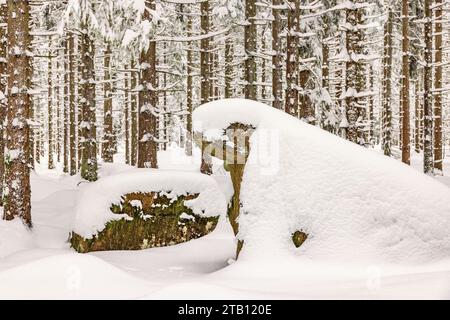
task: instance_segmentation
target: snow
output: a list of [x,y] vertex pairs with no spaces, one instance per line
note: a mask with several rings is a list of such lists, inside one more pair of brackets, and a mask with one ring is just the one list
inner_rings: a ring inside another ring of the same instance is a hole
[[[24,250],[29,249],[34,247],[33,238],[31,231],[19,220],[9,221],[0,220],[0,259],[14,253]],[[0,216],[3,216],[3,210],[4,209],[0,208]]]
[[[449,257],[450,247],[450,191],[446,186],[395,160],[353,144],[300,121],[283,112],[257,102],[238,99],[210,102],[193,112],[196,129],[213,140],[221,137],[217,135],[231,124],[237,122],[254,126],[256,130],[250,141],[251,151],[242,184],[241,195],[242,202],[239,238],[245,241],[241,260],[261,259],[267,256],[297,257],[319,261],[345,261],[349,259],[354,263],[412,264],[437,262]],[[297,230],[302,230],[310,236],[301,248],[297,249],[292,245],[291,234]],[[269,170],[260,153],[262,149],[274,151],[278,150],[278,163],[272,164]]]
[[[404,218],[398,220],[407,222],[417,211],[410,211],[413,204],[418,206],[435,192],[446,197],[450,180],[447,170],[436,180],[420,175],[420,155],[413,153],[411,170],[393,160],[387,162],[376,151],[367,151],[355,146],[351,151],[352,158],[335,150],[341,148],[348,151],[349,145],[343,141],[302,124],[293,124],[275,110],[255,109],[249,104],[238,110],[237,115],[248,112],[252,124],[262,133],[261,126],[268,127],[262,113],[270,113],[272,126],[282,123],[282,130],[269,129],[277,137],[272,142],[292,134],[298,141],[290,141],[291,147],[287,152],[285,144],[279,146],[277,166],[259,177],[265,188],[274,175],[281,174],[288,186],[299,183],[293,190],[283,189],[284,193],[259,187],[252,190],[259,199],[273,191],[263,202],[270,208],[274,208],[268,199],[283,205],[271,214],[262,210],[257,219],[273,218],[266,236],[275,240],[276,248],[263,240],[264,248],[255,254],[255,245],[249,237],[238,261],[234,260],[236,246],[230,224],[222,216],[216,229],[205,237],[174,246],[136,251],[97,252],[81,255],[70,249],[67,239],[74,227],[77,209],[85,194],[92,184],[82,182],[80,177],[63,175],[55,170],[48,170],[44,158],[31,177],[32,190],[33,228],[32,234],[18,221],[0,221],[0,298],[63,299],[311,299],[450,299],[450,260],[444,246],[441,250],[426,242],[418,242],[414,251],[409,244],[401,250],[415,257],[422,252],[420,263],[403,263],[399,257],[390,262],[377,254],[376,260],[365,261],[360,257],[362,253],[378,252],[377,240],[411,230],[407,223],[399,230],[393,229],[390,223],[383,224],[374,235],[373,221],[363,221],[371,211],[366,212],[367,198],[376,198],[380,216],[394,216],[398,206],[391,201],[399,198],[398,192],[403,192]],[[305,242],[305,247],[293,252],[282,245],[288,245],[277,231],[289,220],[286,213],[301,200],[303,204],[297,207],[298,219],[308,218],[299,225],[306,226],[316,219],[323,218],[323,228],[313,228],[317,235]],[[158,152],[159,167],[165,172],[198,175],[199,161],[199,149],[194,149],[194,157],[185,157],[183,150],[170,147],[168,151]],[[116,155],[113,164],[100,163],[99,179],[115,181],[120,176],[137,175],[137,170],[124,164],[121,153]],[[427,236],[440,235],[441,230],[448,227],[438,214],[426,211],[425,221],[414,230],[428,230]],[[221,113],[222,120],[211,116],[201,107],[196,113],[196,117],[205,111],[204,129],[219,128],[236,119],[236,115]],[[230,194],[229,176],[217,161],[212,178],[227,199]],[[318,213],[334,205],[338,205],[329,217],[312,217],[305,212],[306,206]],[[377,173],[377,179],[369,181],[360,181],[347,191],[348,185],[338,186],[337,181],[355,183],[355,175],[372,178]],[[322,194],[325,200],[315,206],[311,205],[307,188],[313,188],[309,192]],[[247,175],[244,180],[245,201],[249,201],[248,191],[252,182]],[[337,254],[329,254],[331,241],[338,241],[347,248],[335,247]],[[251,221],[258,229],[245,235],[256,237],[265,225]],[[342,221],[343,215],[340,210],[347,202],[349,218]],[[286,172],[287,165],[302,175],[294,178]],[[425,258],[422,253],[426,246],[437,259]],[[248,167],[251,178],[260,164],[256,163]],[[336,171],[322,173],[325,162]],[[355,217],[355,206],[360,206],[361,217]],[[445,158],[443,168],[450,168],[450,158]],[[412,199],[410,193],[418,190],[423,193]],[[392,255],[394,249],[384,246],[388,255]],[[313,184],[320,179],[327,182],[320,186]],[[280,156],[286,151],[288,163]],[[361,248],[362,243],[370,244],[369,248]],[[300,191],[298,201],[293,194]],[[345,240],[344,233],[348,232],[349,240]],[[359,235],[364,226],[364,238]],[[223,111],[216,104],[218,114]],[[393,193],[384,200],[386,193]],[[440,245],[437,238],[433,244]],[[273,251],[280,249],[281,255]],[[244,226],[249,222],[242,219]],[[319,245],[325,246],[321,251]]]
[[128,215],[113,214],[110,209],[111,205],[120,202],[121,196],[135,192],[166,192],[169,199],[189,194],[199,194],[198,198],[184,202],[186,206],[193,210],[195,214],[203,216],[218,216],[226,213],[227,202],[214,179],[209,176],[196,172],[189,172],[147,169],[136,169],[129,172],[105,177],[96,182],[86,186],[80,195],[77,204],[74,231],[88,240],[103,230],[107,222],[122,219],[130,219]]

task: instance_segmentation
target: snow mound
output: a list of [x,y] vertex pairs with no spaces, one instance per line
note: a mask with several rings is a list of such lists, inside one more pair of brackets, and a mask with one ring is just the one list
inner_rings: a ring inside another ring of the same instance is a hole
[[173,198],[189,194],[199,194],[198,198],[184,202],[186,206],[193,210],[195,214],[208,217],[226,214],[227,203],[215,180],[209,176],[196,172],[169,171],[149,169],[136,169],[129,172],[105,177],[94,183],[86,185],[80,193],[77,203],[74,232],[88,240],[104,229],[107,222],[124,218],[129,219],[127,215],[113,214],[110,209],[112,203],[118,203],[123,195],[135,192],[167,192],[166,196]]
[[[301,121],[281,111],[257,102],[239,99],[228,99],[209,103],[198,108],[194,113],[195,130],[213,139],[223,138],[224,129],[237,122],[254,126],[256,130],[250,140],[251,151],[243,178],[241,194],[242,203],[239,238],[245,241],[244,250],[241,257],[245,259],[278,254],[293,254],[315,259],[389,262],[393,263],[430,262],[450,256],[450,189],[428,176],[421,174],[400,162],[354,144]],[[290,237],[297,229],[308,233],[308,238],[301,248],[295,250]]]
[[[15,219],[11,221],[0,220],[0,258],[3,258],[7,256],[16,252],[29,249],[34,247],[34,243],[32,235],[28,228],[22,223],[20,219]],[[0,216],[3,215],[1,207],[0,209]]]
[[144,281],[133,277],[100,259],[89,255],[71,254],[65,254],[41,259],[1,272],[0,273],[0,299],[119,299],[137,298],[149,292],[149,285]]

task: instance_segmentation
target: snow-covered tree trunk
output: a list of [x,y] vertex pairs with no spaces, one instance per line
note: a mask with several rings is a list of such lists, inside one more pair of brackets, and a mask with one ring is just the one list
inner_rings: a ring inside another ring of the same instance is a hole
[[233,96],[233,86],[232,86],[234,67],[233,68],[234,59],[234,48],[232,36],[231,32],[227,34],[227,36],[225,40],[225,97],[226,99],[234,97]]
[[255,18],[256,20],[256,0],[246,0],[245,11],[246,20],[245,31],[245,51],[246,55],[245,66],[245,82],[246,80],[245,89],[245,99],[257,100],[257,66],[255,56],[257,50],[256,46],[257,42],[257,28]]
[[7,34],[7,19],[8,9],[6,3],[0,6],[0,206],[4,205],[3,204],[3,190],[4,186],[3,182],[5,166],[4,159],[5,161],[5,141],[4,137],[5,133],[4,127],[6,123],[7,103]]
[[[139,103],[139,115],[138,119],[139,123],[138,160],[138,168],[157,168],[157,120],[156,111],[158,97],[157,92],[156,56],[156,42],[151,40],[147,48],[141,52],[140,59],[141,79]],[[150,24],[151,19],[149,10],[155,11],[155,2],[153,1],[146,1],[147,9],[143,14],[143,21],[147,20]]]
[[31,201],[30,168],[29,160],[30,156],[30,102],[29,87],[31,83],[30,56],[30,37],[29,32],[30,10],[29,1],[23,0],[8,0],[8,94],[8,103],[6,137],[6,160],[4,202],[5,207],[4,214],[4,219],[11,220],[18,216],[28,227],[32,227],[31,214]]
[[435,54],[435,58],[434,62],[435,68],[434,77],[434,88],[435,92],[433,96],[434,98],[434,151],[434,165],[435,173],[442,174],[443,166],[443,144],[442,137],[443,139],[442,100],[442,89],[443,69],[442,65],[443,59],[443,25],[443,4],[442,0],[435,0],[435,29],[434,33],[435,37],[435,42],[434,46]]
[[82,133],[81,141],[82,145],[81,174],[82,178],[88,181],[96,181],[98,177],[97,172],[97,145],[96,122],[95,84],[95,70],[94,65],[95,53],[94,42],[87,29],[87,25],[83,23],[81,28],[82,32],[81,40],[82,58],[82,115],[82,121],[81,125]]
[[283,70],[283,63],[282,40],[282,36],[281,34],[283,30],[282,15],[280,7],[282,6],[284,0],[273,0],[272,3],[273,7],[272,12],[273,17],[272,26],[272,91],[273,101],[272,106],[277,109],[282,109],[283,89],[283,82],[282,78]]
[[365,78],[363,62],[363,32],[364,28],[362,18],[364,9],[359,6],[363,1],[357,0],[352,7],[346,9],[346,19],[347,23],[346,32],[346,46],[348,57],[346,64],[346,79],[345,102],[345,113],[348,125],[345,129],[344,134],[346,139],[355,143],[365,145],[365,134],[363,122],[365,116],[364,112],[365,108],[363,98],[359,97],[364,93],[365,87]]
[[409,0],[402,0],[402,70],[402,87],[401,91],[402,101],[401,107],[402,123],[402,162],[409,165],[410,163],[410,99],[409,97],[410,93],[409,62],[410,64],[409,53],[410,53],[409,46]]
[[69,71],[70,73],[69,64],[69,36],[66,31],[64,42],[64,57],[63,55],[64,63],[64,80],[63,84],[64,88],[63,113],[64,113],[63,118],[63,172],[68,174],[69,170],[69,127],[70,123],[69,114],[69,88],[70,84],[69,80]]
[[[186,132],[185,151],[187,156],[192,156],[193,148],[193,130],[192,123],[193,101],[193,78],[192,74],[193,72],[193,57],[192,46],[193,44],[190,40],[187,45],[187,67],[186,100],[187,105],[186,126]],[[187,25],[187,30],[189,36],[192,31],[192,18],[188,16]]]
[[432,140],[433,132],[432,87],[432,62],[433,46],[432,23],[432,15],[431,0],[424,0],[425,22],[424,30],[425,52],[424,56],[425,60],[424,73],[424,142],[424,173],[429,174],[433,174],[433,145]]
[[393,10],[389,6],[387,16],[387,21],[384,28],[384,46],[383,69],[383,82],[382,117],[382,146],[384,155],[391,156],[392,134],[392,110],[391,106],[392,84],[393,40]]
[[68,49],[69,53],[68,60],[69,58],[69,146],[70,168],[70,175],[76,175],[77,171],[77,158],[76,127],[76,104],[75,106],[76,98],[76,91],[75,84],[76,80],[75,59],[75,40],[74,36],[72,32],[70,32],[69,37]]
[[293,116],[298,117],[299,113],[299,75],[300,67],[299,58],[300,60],[299,51],[300,21],[300,1],[292,1],[288,3],[289,8],[287,12],[288,25],[287,34],[287,44],[286,67],[286,88],[285,111]]
[[136,166],[137,162],[138,140],[138,104],[137,83],[137,79],[136,64],[134,59],[132,59],[131,64],[131,70],[132,68],[131,77],[131,135],[131,157],[130,161],[132,166]]
[[[201,104],[204,104],[210,101],[210,57],[209,59],[210,51],[210,41],[209,37],[205,37],[201,39],[200,67],[201,81],[200,90]],[[201,31],[203,35],[208,35],[210,28],[210,9],[209,0],[205,0],[207,1],[202,2],[200,7],[201,15],[201,19],[200,23]]]
[[112,94],[111,71],[111,48],[110,44],[107,44],[104,59],[104,108],[103,112],[104,118],[103,126],[104,134],[102,146],[102,157],[104,162],[111,163],[113,162],[113,157],[114,151],[113,147],[114,143],[113,120]]
[[125,68],[124,79],[124,90],[125,94],[124,109],[124,123],[125,129],[124,127],[125,133],[125,160],[126,164],[130,164],[130,103],[130,85],[129,87],[130,79],[128,69],[129,69],[128,65],[125,65],[124,70]]
[[54,158],[54,133],[53,96],[53,73],[52,50],[52,41],[51,36],[49,41],[48,56],[48,88],[47,102],[48,106],[47,112],[48,120],[48,169],[55,169]]

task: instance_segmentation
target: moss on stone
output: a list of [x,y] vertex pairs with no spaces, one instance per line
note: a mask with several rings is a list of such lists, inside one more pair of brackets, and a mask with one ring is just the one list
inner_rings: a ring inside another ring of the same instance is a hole
[[198,197],[198,195],[181,196],[177,198],[172,198],[162,193],[134,193],[123,196],[119,204],[111,204],[111,211],[116,214],[126,214],[132,218],[131,220],[122,219],[108,222],[103,230],[91,239],[86,239],[73,232],[70,238],[71,246],[80,253],[110,250],[136,250],[173,245],[201,237],[213,231],[217,225],[218,217],[202,217],[194,214],[191,209],[184,205],[185,201]]

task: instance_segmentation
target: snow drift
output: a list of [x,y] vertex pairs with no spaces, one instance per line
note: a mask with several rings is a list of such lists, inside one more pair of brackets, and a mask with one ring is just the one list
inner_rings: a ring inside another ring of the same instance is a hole
[[[253,126],[256,130],[250,140],[251,151],[242,182],[240,226],[239,238],[245,241],[244,249],[240,259],[262,256],[271,256],[289,253],[316,259],[363,261],[375,260],[395,263],[418,262],[429,262],[448,257],[450,250],[450,190],[442,184],[397,161],[344,140],[305,123],[283,112],[257,102],[238,99],[211,102],[198,108],[194,113],[195,130],[210,139],[223,139],[224,130],[235,122]],[[292,243],[291,234],[300,229],[310,235],[302,247],[296,250]]]
[[[19,218],[12,221],[0,220],[0,259],[5,257],[9,255],[20,251],[29,249],[35,247],[34,243],[33,238],[31,231],[27,228]],[[3,214],[3,209],[0,208],[0,218]]]
[[195,214],[208,217],[226,213],[226,201],[214,179],[209,176],[194,172],[171,171],[148,169],[135,169],[125,173],[107,176],[94,183],[87,185],[81,192],[77,202],[75,225],[73,231],[86,239],[90,239],[104,229],[107,222],[122,219],[131,219],[127,214],[115,214],[110,211],[111,204],[118,203],[123,195],[135,192],[167,192],[166,196],[170,199],[189,194],[199,194],[198,198],[184,202],[186,206],[193,210]]

